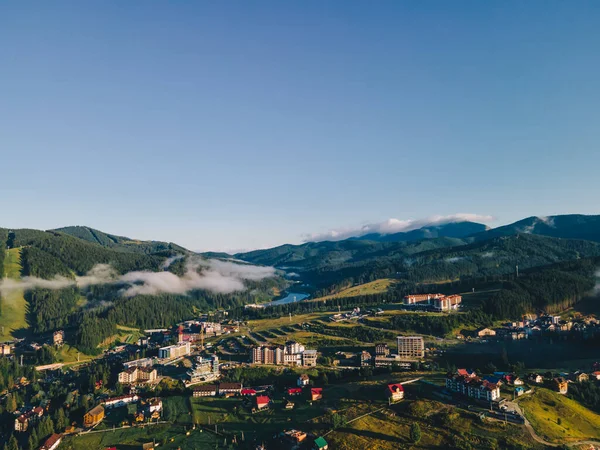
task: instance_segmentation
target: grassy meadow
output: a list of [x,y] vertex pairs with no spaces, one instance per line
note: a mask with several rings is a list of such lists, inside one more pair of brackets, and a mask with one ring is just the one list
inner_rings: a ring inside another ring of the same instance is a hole
[[536,432],[550,442],[561,443],[587,439],[600,439],[600,415],[596,414],[579,403],[562,395],[544,388],[538,388],[534,393],[519,400],[519,404]]
[[[22,289],[18,289],[9,292],[3,295],[0,304],[0,340],[11,340],[15,331],[27,328],[26,315],[26,309],[27,305],[24,297],[24,293]],[[18,280],[21,275],[21,248],[13,248],[6,251],[3,277]]]

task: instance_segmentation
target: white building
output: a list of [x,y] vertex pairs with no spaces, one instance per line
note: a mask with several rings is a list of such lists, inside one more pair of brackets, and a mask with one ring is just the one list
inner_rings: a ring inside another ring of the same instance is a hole
[[188,371],[187,374],[189,379],[188,384],[211,381],[218,379],[220,375],[219,366],[219,361],[218,356],[214,355],[208,358],[197,357],[194,368]]
[[117,408],[131,403],[135,403],[139,401],[139,397],[134,394],[130,395],[124,395],[117,397],[109,398],[103,402],[106,408]]
[[188,355],[191,351],[191,346],[189,342],[182,342],[177,344],[165,347],[160,348],[158,354],[159,358],[164,359],[173,359],[184,356]]

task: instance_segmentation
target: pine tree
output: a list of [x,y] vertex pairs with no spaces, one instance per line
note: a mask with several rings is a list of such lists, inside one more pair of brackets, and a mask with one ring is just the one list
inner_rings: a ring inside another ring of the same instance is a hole
[[55,421],[56,429],[57,431],[61,431],[65,429],[67,425],[67,419],[64,410],[61,408],[59,408],[56,413],[55,416]]
[[419,424],[415,422],[413,422],[410,428],[410,438],[412,442],[416,444],[420,441],[421,437],[421,432]]
[[32,432],[31,432],[29,440],[33,442],[34,447],[29,447],[32,448],[37,448],[37,443],[38,445],[39,439],[38,434],[36,428],[33,428]]
[[15,436],[13,435],[11,435],[11,437],[8,442],[8,449],[6,450],[19,450],[19,448],[17,440]]

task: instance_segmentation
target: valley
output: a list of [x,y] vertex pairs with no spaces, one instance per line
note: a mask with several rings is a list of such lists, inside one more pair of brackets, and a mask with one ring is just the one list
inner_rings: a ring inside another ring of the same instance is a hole
[[[0,315],[4,331],[4,358],[0,360],[0,381],[5,407],[14,411],[12,400],[34,405],[51,400],[52,425],[62,434],[61,447],[75,449],[129,448],[153,441],[166,448],[256,448],[294,448],[293,442],[307,449],[326,441],[330,448],[477,448],[540,449],[556,444],[599,440],[600,385],[596,379],[600,324],[596,315],[599,300],[593,293],[600,261],[599,242],[564,238],[536,224],[527,233],[489,230],[469,224],[425,230],[416,233],[289,246],[234,255],[240,262],[232,263],[227,255],[197,255],[175,244],[126,238],[85,227],[69,227],[45,232],[34,230],[0,230],[10,245],[2,250],[2,272],[15,285],[4,284]],[[470,391],[455,392],[447,380],[475,369],[473,382],[499,393],[492,403],[478,401]],[[93,428],[85,424],[85,413],[119,396],[138,396],[131,406],[109,409]],[[6,421],[3,433],[24,447],[47,431],[38,420],[35,434],[18,432]],[[422,341],[422,351],[409,358],[400,349],[402,339]],[[503,420],[502,404],[511,408],[513,398],[522,410]],[[557,394],[553,379],[568,378],[568,393]],[[403,397],[392,401],[386,391],[401,384]],[[212,272],[227,283],[215,288],[206,282]],[[58,414],[68,416],[73,428],[58,420]],[[547,380],[539,383],[530,380],[535,373]],[[162,406],[155,411],[149,406],[159,398]],[[523,389],[511,381],[495,382],[523,378]],[[44,386],[44,394],[37,394],[32,384]],[[297,384],[303,375],[310,379],[306,386]],[[220,286],[243,286],[230,292]],[[10,365],[23,359],[24,367]],[[258,401],[267,397],[266,407]]]

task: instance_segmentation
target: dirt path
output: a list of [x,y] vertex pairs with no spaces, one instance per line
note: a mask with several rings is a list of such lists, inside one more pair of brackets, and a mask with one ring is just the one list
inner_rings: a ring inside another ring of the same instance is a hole
[[[511,407],[523,417],[524,421],[524,425],[534,440],[539,443],[551,447],[557,447],[561,446],[565,444],[558,444],[549,442],[545,440],[537,434],[524,414],[522,410],[519,405],[515,402],[507,402],[507,406]],[[565,443],[570,447],[578,445],[589,445],[600,446],[600,441],[588,440],[583,440],[570,443]]]

